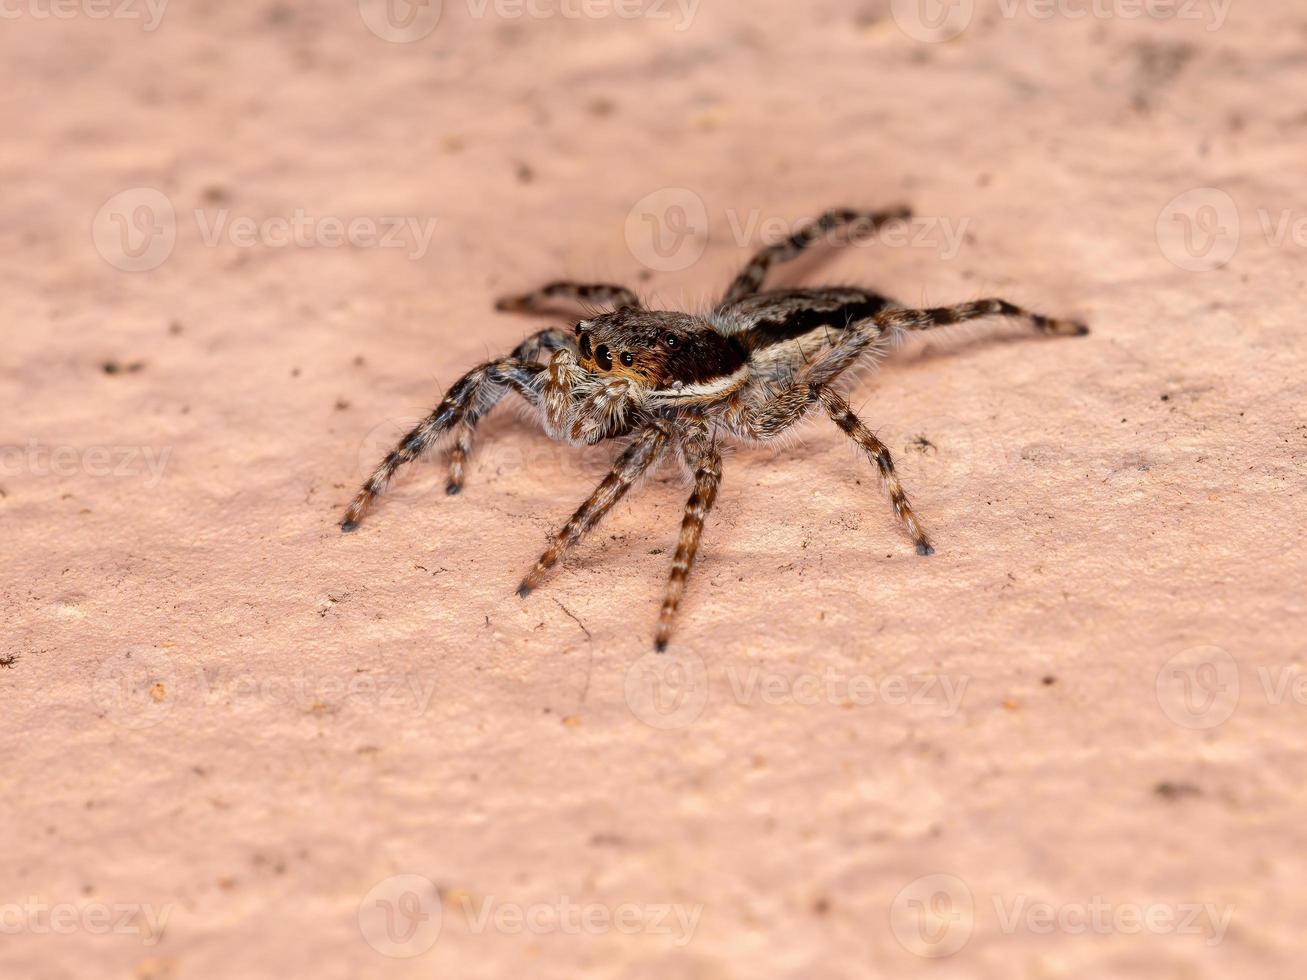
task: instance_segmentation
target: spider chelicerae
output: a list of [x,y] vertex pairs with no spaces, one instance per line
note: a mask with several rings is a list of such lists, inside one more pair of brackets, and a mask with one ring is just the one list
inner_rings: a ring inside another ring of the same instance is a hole
[[834,386],[854,364],[883,355],[900,334],[994,316],[1020,318],[1047,336],[1078,336],[1089,332],[1084,323],[1034,314],[1002,299],[985,299],[939,308],[907,309],[874,292],[852,286],[762,291],[767,273],[836,229],[846,229],[846,243],[869,236],[888,222],[911,217],[907,207],[878,212],[834,208],[783,241],[761,250],[736,278],[717,307],[704,314],[647,310],[633,291],[617,285],[553,282],[534,292],[498,301],[500,311],[550,312],[557,300],[610,311],[587,316],[568,331],[551,327],[528,338],[507,357],[478,366],[456,383],[435,409],[386,456],[350,504],[340,528],[353,531],[398,469],[449,436],[449,495],[459,493],[479,422],[511,390],[537,412],[547,436],[574,445],[591,445],[609,439],[627,440],[610,473],[555,535],[517,590],[525,598],[567,551],[585,537],[641,477],[669,455],[679,460],[693,481],[656,630],[655,649],[664,652],[700,541],[704,522],[717,497],[722,475],[722,439],[763,442],[779,437],[818,406],[864,451],[879,472],[897,515],[922,556],[935,553],[902,488],[887,447],[853,412]]

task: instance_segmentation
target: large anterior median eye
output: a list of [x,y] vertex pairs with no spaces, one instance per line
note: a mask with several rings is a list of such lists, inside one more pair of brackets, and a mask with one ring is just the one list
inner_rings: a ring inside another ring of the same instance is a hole
[[595,351],[595,360],[601,369],[606,371],[612,369],[612,358],[607,345],[600,345]]
[[582,333],[580,343],[580,351],[583,357],[589,359],[592,355],[592,347],[590,337],[588,333]]

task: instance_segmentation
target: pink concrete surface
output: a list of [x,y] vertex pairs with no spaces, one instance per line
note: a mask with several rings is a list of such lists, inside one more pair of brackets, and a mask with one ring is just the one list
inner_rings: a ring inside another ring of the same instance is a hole
[[[374,4],[184,2],[148,7],[21,0],[0,21],[0,221],[2,610],[0,641],[0,978],[75,980],[474,978],[1204,978],[1300,976],[1306,915],[1304,545],[1307,11],[1290,1],[1182,2],[1175,18],[1129,16],[1136,4],[964,2],[934,28],[897,0],[605,5],[447,1],[407,44]],[[939,554],[916,558],[867,466],[832,425],[815,420],[785,446],[733,450],[669,658],[650,659],[652,630],[687,489],[675,470],[660,471],[528,601],[512,594],[521,575],[604,471],[612,451],[560,449],[510,409],[488,421],[462,497],[446,498],[439,461],[412,468],[352,537],[335,526],[367,466],[466,369],[550,321],[492,313],[494,297],[564,275],[634,282],[653,303],[702,308],[767,237],[830,205],[905,203],[923,217],[912,240],[817,254],[786,270],[778,283],[863,282],[914,304],[999,296],[1094,325],[1084,341],[1040,341],[1002,324],[907,348],[850,387],[851,400],[890,446]],[[398,249],[332,223],[403,218]],[[300,214],[311,230],[297,241],[260,222]]]

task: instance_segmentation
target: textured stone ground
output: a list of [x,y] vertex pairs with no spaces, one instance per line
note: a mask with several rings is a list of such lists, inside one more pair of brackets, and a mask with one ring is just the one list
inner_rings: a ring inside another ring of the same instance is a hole
[[[12,4],[0,30],[0,213],[2,616],[0,975],[17,978],[389,978],[1208,977],[1297,975],[1304,915],[1303,489],[1307,442],[1302,335],[1307,12],[1288,1],[1184,6],[1175,20],[1131,19],[1131,3],[1042,11],[980,0],[970,21],[926,27],[909,4],[706,0],[691,10],[533,7],[446,1],[438,26],[409,44],[373,5],[194,3],[135,19]],[[781,282],[862,281],[915,304],[997,295],[1094,324],[1087,340],[1043,343],[1001,326],[909,348],[852,387],[851,400],[889,444],[940,553],[916,558],[867,468],[833,427],[815,421],[786,447],[733,451],[669,661],[647,659],[685,489],[670,469],[647,484],[527,602],[512,589],[555,527],[603,474],[609,453],[559,450],[510,410],[489,421],[463,496],[447,499],[438,463],[413,468],[353,537],[334,526],[367,465],[467,367],[514,344],[537,321],[490,312],[494,296],[564,274],[632,281],[656,303],[703,305],[761,242],[828,205],[903,202],[922,216],[908,239],[805,258]]]

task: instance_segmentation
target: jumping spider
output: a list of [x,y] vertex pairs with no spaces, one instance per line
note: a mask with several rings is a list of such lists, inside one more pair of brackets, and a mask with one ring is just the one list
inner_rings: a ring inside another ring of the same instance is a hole
[[880,472],[894,508],[921,556],[935,553],[899,482],[887,447],[853,412],[832,385],[859,360],[883,356],[898,335],[990,316],[1019,317],[1045,335],[1076,336],[1089,332],[1083,323],[1037,315],[1001,299],[984,299],[941,308],[908,310],[875,293],[855,286],[761,291],[766,275],[775,265],[791,260],[827,233],[847,225],[849,241],[869,235],[885,223],[910,217],[908,208],[876,212],[834,209],[788,238],[759,252],[711,311],[701,314],[646,310],[633,292],[617,285],[555,282],[531,293],[498,301],[500,311],[547,312],[550,300],[566,300],[610,311],[579,320],[571,333],[549,328],[530,337],[507,357],[479,366],[456,383],[436,408],[387,455],[351,503],[340,526],[354,531],[374,497],[384,490],[395,471],[450,434],[448,494],[459,493],[478,423],[509,390],[517,393],[538,413],[547,436],[576,446],[629,438],[608,476],[553,537],[547,549],[518,588],[525,598],[567,551],[593,529],[640,477],[668,455],[677,456],[693,480],[656,632],[656,650],[665,651],[707,516],[718,494],[722,468],[719,438],[763,443],[788,431],[818,404],[865,453]]

